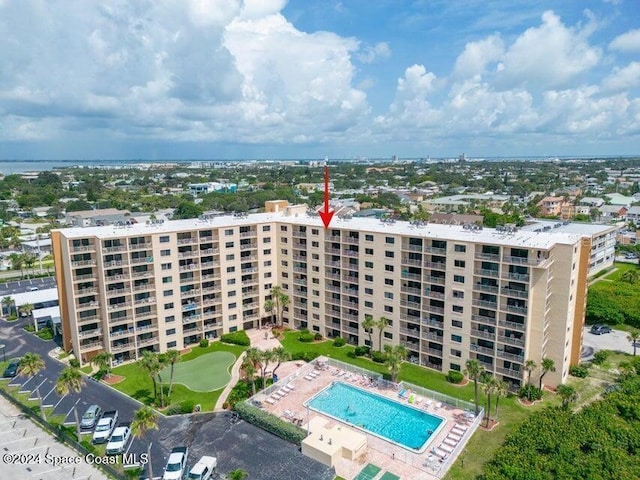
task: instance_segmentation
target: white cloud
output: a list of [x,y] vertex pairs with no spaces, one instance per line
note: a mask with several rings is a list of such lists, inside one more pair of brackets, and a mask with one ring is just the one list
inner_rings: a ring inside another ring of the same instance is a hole
[[607,90],[626,90],[640,85],[640,62],[632,62],[623,68],[615,67],[612,73],[602,81],[603,88]]
[[616,37],[609,45],[609,49],[621,51],[626,52],[640,52],[640,29],[635,29],[624,33]]
[[601,57],[601,53],[599,49],[588,44],[584,30],[588,33],[591,29],[590,25],[585,27],[583,31],[566,27],[557,15],[549,10],[542,15],[542,24],[538,27],[529,28],[521,35],[515,41],[507,50],[502,61],[503,67],[499,73],[498,79],[503,86],[528,85],[535,87],[555,87],[564,85],[597,65]]
[[496,34],[479,41],[469,42],[465,45],[465,50],[457,57],[454,70],[454,76],[464,76],[466,77],[484,73],[487,66],[501,59],[504,53],[504,46],[501,37]]
[[374,45],[367,45],[363,48],[361,50],[357,57],[362,63],[370,64],[376,61],[387,59],[391,56],[391,50],[389,46],[386,42],[380,42]]

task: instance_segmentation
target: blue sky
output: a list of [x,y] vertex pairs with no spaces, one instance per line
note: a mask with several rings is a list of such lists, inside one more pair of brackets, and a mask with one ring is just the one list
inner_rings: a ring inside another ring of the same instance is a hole
[[354,0],[153,0],[96,2],[20,0],[0,0],[0,159],[320,158],[456,156],[465,151],[470,157],[640,154],[640,23],[637,0],[526,1]]

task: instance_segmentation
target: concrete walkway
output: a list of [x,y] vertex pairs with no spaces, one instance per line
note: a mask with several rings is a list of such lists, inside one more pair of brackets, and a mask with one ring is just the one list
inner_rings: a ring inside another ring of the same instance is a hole
[[231,378],[229,382],[223,391],[218,399],[214,409],[215,412],[225,411],[222,407],[228,396],[231,391],[238,381],[239,379],[241,365],[242,365],[246,352],[242,352],[234,364],[231,371]]

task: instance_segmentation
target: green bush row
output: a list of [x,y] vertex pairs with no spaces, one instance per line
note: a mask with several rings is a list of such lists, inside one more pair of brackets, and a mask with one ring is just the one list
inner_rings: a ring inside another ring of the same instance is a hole
[[316,358],[321,355],[320,354],[316,352],[294,352],[291,356],[292,360],[297,361],[297,360],[301,360],[307,362],[311,362]]
[[221,341],[225,343],[233,344],[243,346],[250,346],[250,340],[248,336],[244,330],[239,330],[241,331],[227,333],[221,336]]
[[165,412],[166,415],[170,415],[185,414],[193,413],[195,405],[195,402],[192,400],[186,400],[176,404],[172,404],[168,406]]
[[302,333],[298,336],[298,340],[301,342],[308,343],[313,342],[315,338],[314,334],[308,333]]
[[283,421],[279,418],[251,405],[244,401],[235,404],[234,409],[242,419],[254,425],[272,433],[294,444],[299,445],[306,436],[306,431],[291,423]]

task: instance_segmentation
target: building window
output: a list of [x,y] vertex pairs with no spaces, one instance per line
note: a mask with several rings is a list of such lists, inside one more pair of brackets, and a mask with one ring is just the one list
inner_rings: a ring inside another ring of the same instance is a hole
[[319,254],[315,253],[312,253],[312,260],[319,260]]
[[314,308],[320,308],[320,306],[319,302],[312,302],[313,309]]
[[159,239],[160,239],[160,243],[168,243],[170,241],[170,237],[168,236],[160,236]]
[[395,242],[395,238],[393,237],[385,237],[385,242],[388,244],[394,244]]
[[236,291],[234,290],[228,292],[228,297],[235,297],[236,295]]
[[286,249],[281,249],[281,254],[284,255],[288,255],[288,250]]
[[[233,321],[237,320],[237,314],[232,314],[227,318],[231,321]],[[232,327],[231,326],[230,331],[236,331],[238,327]],[[236,330],[232,330],[235,329],[236,329]]]
[[388,258],[394,258],[394,252],[392,251],[385,251],[385,257]]
[[467,263],[463,260],[459,260],[457,259],[455,260],[454,261],[454,265],[455,267],[464,268],[466,264]]
[[[451,349],[451,355],[457,357],[461,357],[461,351],[456,349]],[[451,366],[451,369],[453,369],[453,363]],[[459,366],[458,367],[459,369]]]
[[237,308],[237,303],[235,302],[231,302],[233,303],[229,303],[228,306],[229,309],[233,309]]
[[465,245],[455,244],[454,247],[454,251],[456,252],[465,253],[466,251],[466,247]]
[[168,297],[173,295],[173,289],[163,290],[163,295],[164,297]]
[[176,333],[176,329],[174,328],[170,328],[172,329],[167,329],[166,332],[167,337],[169,335],[174,335]]
[[464,291],[457,290],[453,290],[453,297],[457,299],[463,299],[464,297]]
[[169,256],[171,253],[170,249],[165,249],[161,250],[161,256]]
[[319,273],[319,266],[312,266],[312,271],[315,272]]
[[367,261],[366,263],[365,261],[365,267],[368,268],[373,268],[373,262],[371,262]]
[[462,336],[460,335],[455,334],[451,334],[451,341],[458,343],[461,343],[462,341]]
[[318,290],[312,290],[313,297],[314,296],[320,296],[320,291]]
[[271,253],[271,249],[264,249],[263,252],[264,255],[270,255]]
[[393,272],[394,270],[394,266],[392,265],[385,265],[385,271],[389,272]]
[[373,276],[371,275],[365,275],[365,281],[369,282],[373,282]]
[[164,270],[168,270],[172,268],[172,264],[170,263],[165,263],[161,264],[161,269]]
[[458,320],[452,320],[451,324],[453,325],[451,326],[458,328],[462,328],[463,326],[463,325],[462,321]]
[[464,283],[465,281],[465,280],[464,276],[458,275],[454,275],[454,282],[459,283]]
[[452,311],[455,313],[463,313],[463,307],[458,305],[453,305],[452,307]]
[[230,266],[226,268],[226,271],[227,273],[231,273],[235,272],[235,266]]
[[371,248],[365,248],[365,254],[368,255],[374,255],[374,250]]
[[394,294],[391,292],[384,292],[384,296],[386,299],[390,299],[392,300],[394,298]]
[[365,288],[365,294],[368,295],[373,295],[373,289],[371,288]]
[[319,242],[317,241],[312,241],[311,244],[312,242],[312,247],[319,247]]
[[374,236],[370,234],[365,234],[365,241],[372,241],[374,240]]
[[270,225],[263,225],[262,227],[262,231],[265,232],[269,232],[270,230]]
[[385,305],[384,307],[384,311],[388,313],[393,313],[393,307],[391,306]]
[[164,284],[171,283],[172,281],[172,276],[166,276],[162,278],[162,283]]
[[225,233],[224,231],[225,236],[232,236],[233,234],[233,229],[225,229]]
[[271,243],[271,237],[264,237],[263,239],[263,243],[266,244]]
[[387,339],[393,339],[393,334],[390,332],[385,331],[384,333],[384,337]]
[[234,246],[234,242],[232,241],[228,242],[225,242],[225,248],[233,248]]
[[177,342],[176,341],[172,341],[165,344],[167,345],[167,349],[171,349],[176,347],[177,346]]
[[288,231],[287,226],[283,225],[280,226],[280,231],[282,232],[286,232]]
[[166,303],[164,304],[164,308],[165,310],[169,309],[173,309],[174,307],[174,303],[172,302],[168,303]]
[[235,259],[235,255],[233,254],[227,254],[225,258],[226,258],[227,261],[233,261]]
[[176,316],[173,315],[165,317],[165,323],[170,323],[175,321],[175,317]]
[[264,278],[271,278],[272,276],[272,272],[265,272],[264,274]]
[[236,279],[234,278],[229,278],[231,279],[227,279],[227,285],[234,285],[236,283]]

